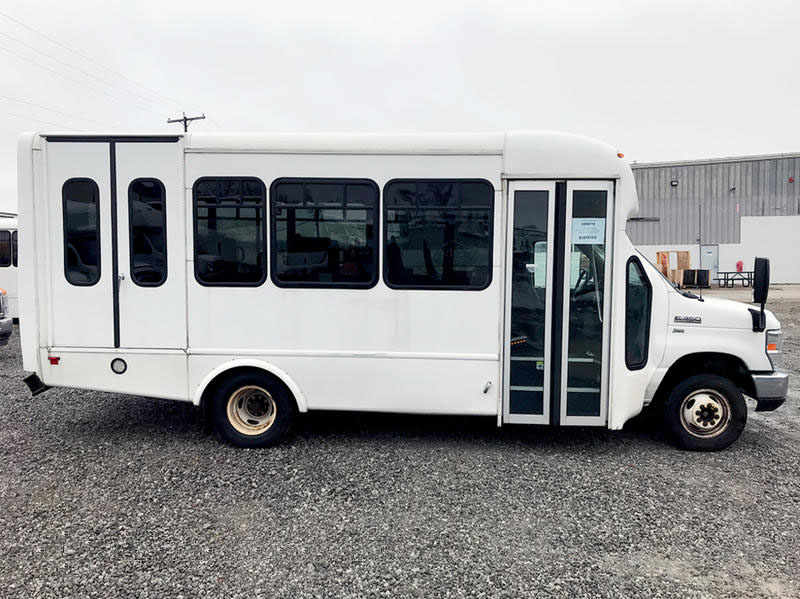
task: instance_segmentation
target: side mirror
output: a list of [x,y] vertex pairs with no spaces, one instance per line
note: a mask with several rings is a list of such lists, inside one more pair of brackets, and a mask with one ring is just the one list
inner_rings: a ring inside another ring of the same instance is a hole
[[762,305],[767,301],[770,279],[770,264],[768,258],[755,258],[753,285],[753,301]]

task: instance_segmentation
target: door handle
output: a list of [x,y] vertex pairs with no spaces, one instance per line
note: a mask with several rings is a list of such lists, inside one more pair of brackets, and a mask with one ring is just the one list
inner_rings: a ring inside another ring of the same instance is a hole
[[118,285],[122,283],[123,280],[124,282],[126,275],[123,273],[119,273],[117,279],[118,277]]

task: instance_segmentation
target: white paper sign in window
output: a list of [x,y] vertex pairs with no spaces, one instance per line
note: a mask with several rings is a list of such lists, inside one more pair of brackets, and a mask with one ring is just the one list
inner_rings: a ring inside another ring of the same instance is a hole
[[604,244],[605,240],[605,218],[572,218],[572,244],[578,245],[591,244]]

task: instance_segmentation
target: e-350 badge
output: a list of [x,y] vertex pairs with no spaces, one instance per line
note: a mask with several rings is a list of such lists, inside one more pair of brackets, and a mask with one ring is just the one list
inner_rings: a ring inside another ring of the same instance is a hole
[[674,322],[679,323],[692,323],[699,324],[703,321],[700,316],[687,316],[679,315],[674,317]]

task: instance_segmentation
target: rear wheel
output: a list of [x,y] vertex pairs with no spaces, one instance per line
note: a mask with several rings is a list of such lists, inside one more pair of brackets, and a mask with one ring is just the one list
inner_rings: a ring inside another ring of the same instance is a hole
[[215,428],[224,439],[235,446],[252,448],[270,446],[281,440],[289,431],[294,420],[296,409],[294,399],[280,380],[266,373],[246,372],[231,376],[217,387],[213,398],[212,413]]
[[740,389],[729,379],[716,375],[695,375],[678,384],[671,392],[666,403],[666,420],[669,431],[677,444],[687,449],[699,451],[714,451],[724,449],[737,440],[745,426],[747,419],[747,407]]

